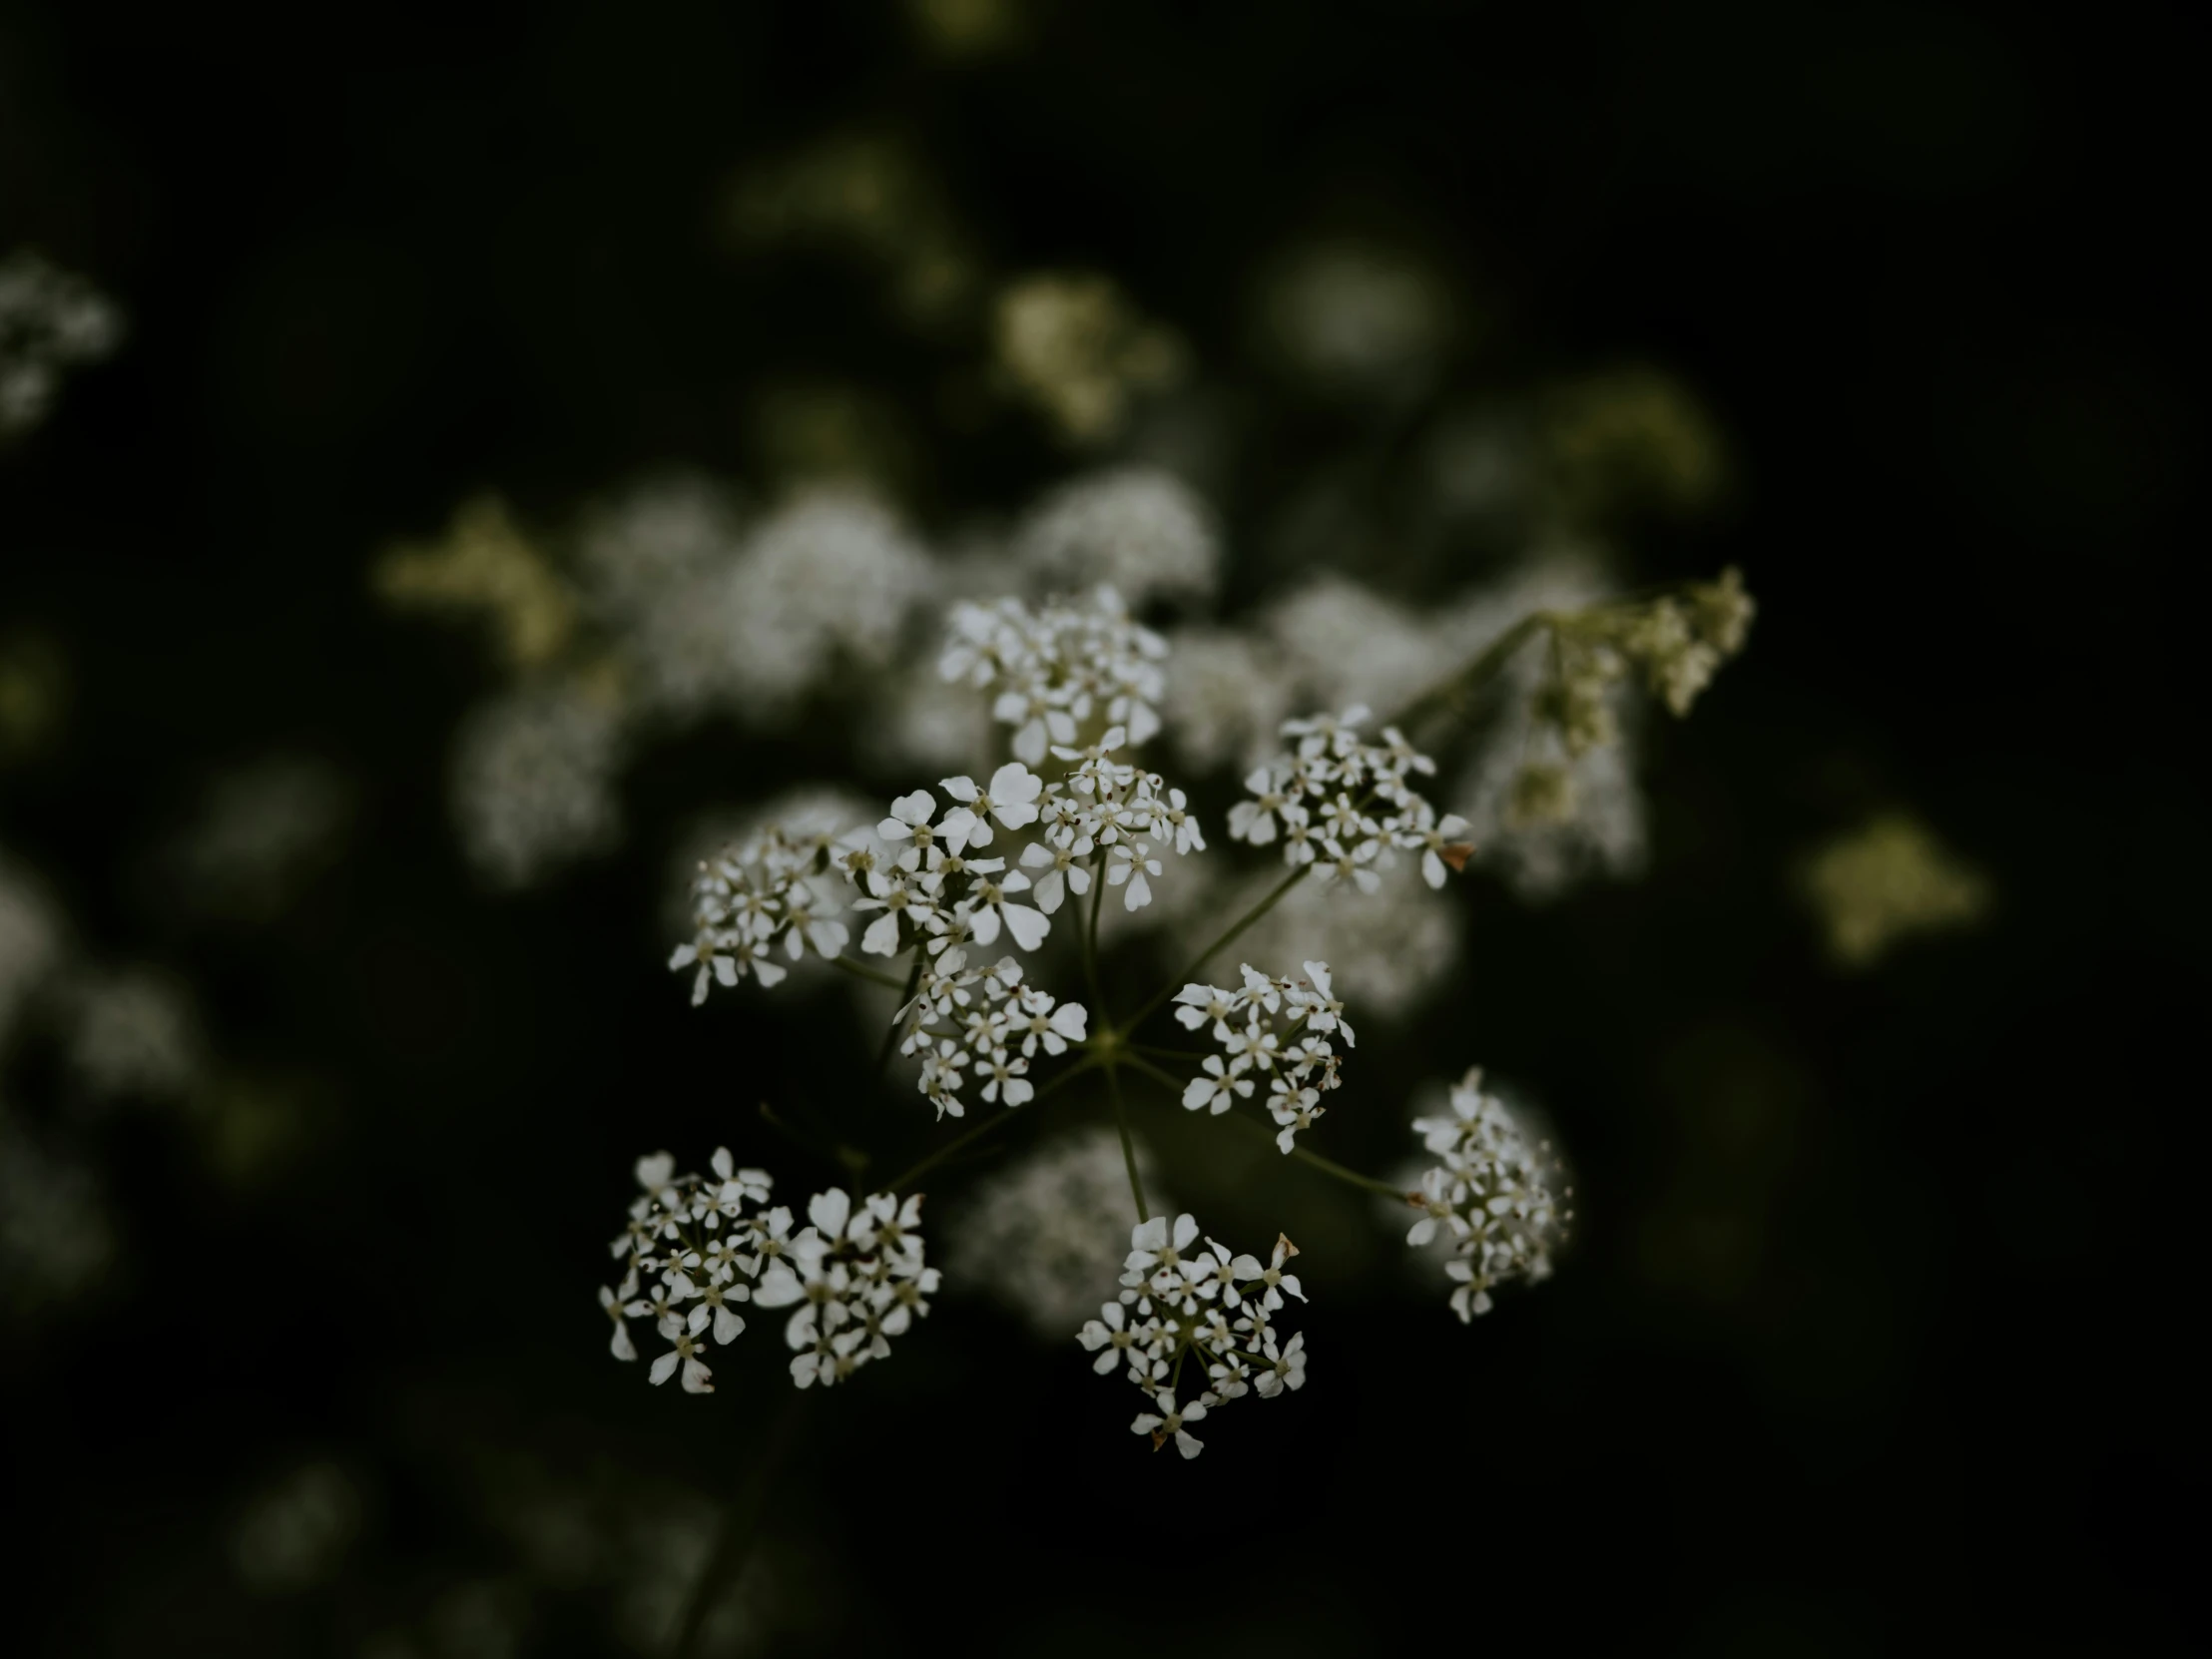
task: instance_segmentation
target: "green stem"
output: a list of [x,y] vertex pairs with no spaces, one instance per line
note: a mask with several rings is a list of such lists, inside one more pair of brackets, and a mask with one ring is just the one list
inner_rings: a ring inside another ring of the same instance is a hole
[[[1000,1111],[973,1126],[951,1141],[928,1154],[892,1181],[885,1190],[892,1192],[900,1192],[926,1171],[984,1137],[1011,1119],[1021,1108],[1010,1108]],[[1095,1054],[1086,1054],[1084,1058],[1040,1088],[1027,1104],[1038,1105],[1072,1079],[1098,1067],[1103,1061]]]
[[1516,623],[1468,663],[1418,695],[1383,724],[1411,728],[1432,713],[1457,704],[1499,670],[1535,632],[1558,622],[1550,612],[1536,612]]
[[903,1010],[912,1002],[924,963],[924,945],[918,939],[914,947],[914,959],[902,991],[899,1007],[886,1031],[877,1057],[876,1068],[879,1076],[886,1071],[901,1027]]
[[833,965],[854,976],[893,989],[898,989],[902,982],[895,976],[881,972],[843,955],[824,958]]
[[1097,933],[1104,886],[1105,851],[1102,847],[1094,857],[1091,869],[1091,901],[1086,929],[1082,941],[1082,961],[1091,1002],[1091,1010],[1101,1031],[1111,1028],[1104,1005],[1098,966]]
[[1116,1122],[1122,1146],[1127,1174],[1140,1223],[1149,1221],[1149,1211],[1141,1182],[1135,1148],[1119,1083],[1117,1065],[1109,1063],[1106,1068]]
[[[1295,1143],[1288,1155],[1338,1179],[1371,1192],[1401,1201],[1406,1197],[1404,1191],[1385,1182],[1364,1175]],[[1128,1062],[1132,1067],[1143,1071],[1179,1098],[1184,1085],[1170,1074],[1138,1057],[1131,1057]],[[1221,1116],[1243,1129],[1258,1135],[1272,1146],[1276,1144],[1276,1135],[1260,1123],[1232,1111]]]
[[1311,871],[1312,864],[1303,864],[1296,867],[1254,907],[1205,948],[1180,972],[1172,977],[1139,1010],[1128,1022],[1125,1028],[1133,1031],[1168,998],[1190,982],[1212,957],[1232,943],[1265,915],[1297,884]]

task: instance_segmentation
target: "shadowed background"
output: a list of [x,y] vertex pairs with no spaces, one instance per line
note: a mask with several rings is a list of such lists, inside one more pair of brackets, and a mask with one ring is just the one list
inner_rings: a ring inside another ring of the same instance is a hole
[[[1378,573],[1416,605],[1486,558],[1479,544],[1407,539],[1396,417],[1284,391],[1256,342],[1252,295],[1283,249],[1319,235],[1412,247],[1450,291],[1454,322],[1411,409],[1633,362],[1680,377],[1727,439],[1728,483],[1700,515],[1644,514],[1619,541],[1636,580],[1743,569],[1763,608],[1750,645],[1687,724],[1652,723],[1649,873],[1526,906],[1493,879],[1453,887],[1467,942],[1449,985],[1358,1058],[1322,1146],[1381,1168],[1405,1145],[1394,1102],[1477,1059],[1539,1098],[1574,1162],[1579,1228],[1556,1279],[1465,1329],[1391,1269],[1388,1225],[1269,1164],[1211,1168],[1179,1113],[1146,1124],[1178,1196],[1307,1215],[1313,1383],[1170,1466],[1126,1433],[1127,1389],[950,1294],[887,1364],[814,1408],[778,1485],[736,1651],[1335,1652],[1531,1638],[1698,1653],[1860,1653],[1941,1630],[2178,1652],[2205,1634],[2183,1567],[2200,1553],[2206,1455],[2177,1265],[2190,1195],[2173,1137],[2197,1090],[2160,1070],[2198,1008],[2205,894],[2183,614],[2166,590],[2197,491],[2196,272],[2174,188],[2202,29],[2154,8],[2067,27],[1936,8],[1574,7],[1535,24],[1498,7],[985,5],[522,8],[290,42],[243,19],[0,11],[0,253],[30,245],[114,297],[130,333],[0,455],[0,630],[56,711],[0,772],[0,839],[94,951],[185,980],[230,1092],[196,1118],[84,1106],[58,1058],[30,1044],[8,1061],[7,1108],[97,1167],[116,1244],[97,1284],[0,1324],[10,1573],[25,1652],[665,1652],[665,1601],[790,1392],[766,1330],[725,1356],[711,1400],[652,1389],[608,1360],[592,1298],[639,1152],[730,1145],[792,1187],[836,1179],[761,1125],[756,1100],[809,1100],[825,1137],[886,1120],[841,1002],[733,995],[695,1013],[667,973],[666,868],[688,813],[808,777],[830,712],[765,737],[722,723],[647,747],[624,779],[625,845],[514,896],[487,889],[456,850],[445,790],[455,723],[497,676],[479,638],[380,608],[370,568],[489,488],[539,523],[672,462],[775,492],[811,386],[854,387],[878,476],[924,534],[1018,507],[1079,463],[990,379],[985,324],[870,252],[749,239],[747,187],[830,134],[860,134],[924,170],[948,270],[1098,270],[1180,335],[1203,443],[1177,450],[1224,523],[1232,605],[1322,564]],[[1986,915],[1851,973],[1826,954],[1801,878],[1812,848],[1892,807],[1923,816],[1986,880]],[[269,905],[216,924],[165,847],[215,779],[278,753],[323,779],[328,851]],[[902,1101],[888,1168],[926,1137]]]

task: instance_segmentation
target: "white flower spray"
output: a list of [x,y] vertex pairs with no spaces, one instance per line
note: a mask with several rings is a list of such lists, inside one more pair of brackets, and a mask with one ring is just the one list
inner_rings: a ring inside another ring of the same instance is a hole
[[[937,1165],[1081,1078],[1102,1076],[1135,1215],[1119,1295],[1073,1333],[1102,1375],[1119,1370],[1145,1396],[1131,1428],[1189,1458],[1204,1447],[1194,1428],[1248,1393],[1271,1398],[1305,1385],[1306,1342],[1278,1321],[1305,1294],[1282,1234],[1265,1260],[1205,1236],[1193,1216],[1151,1212],[1122,1086],[1124,1076],[1154,1081],[1191,1113],[1267,1137],[1284,1156],[1416,1211],[1409,1244],[1449,1243],[1453,1310],[1463,1322],[1487,1310],[1499,1284],[1543,1280],[1569,1219],[1555,1163],[1471,1071],[1451,1095],[1450,1112],[1415,1123],[1431,1158],[1412,1190],[1352,1170],[1306,1145],[1341,1086],[1356,1032],[1329,962],[1312,951],[1295,977],[1243,963],[1234,989],[1203,979],[1204,969],[1305,883],[1385,916],[1403,901],[1382,896],[1389,871],[1436,893],[1479,852],[1470,825],[1429,798],[1439,764],[1408,735],[1457,714],[1540,639],[1548,658],[1529,715],[1565,754],[1586,755],[1616,736],[1606,711],[1633,669],[1679,714],[1743,638],[1751,607],[1734,575],[1652,600],[1535,613],[1491,636],[1374,734],[1363,706],[1282,721],[1282,750],[1253,769],[1226,825],[1230,840],[1281,851],[1283,874],[1133,1013],[1109,1010],[1099,969],[1098,914],[1111,896],[1126,915],[1149,907],[1174,861],[1208,846],[1190,797],[1136,759],[1161,726],[1167,647],[1106,585],[1076,599],[955,603],[939,668],[943,680],[985,694],[1014,754],[983,780],[961,773],[896,797],[874,825],[764,824],[699,868],[691,935],[669,958],[701,1001],[713,986],[776,985],[808,954],[899,994],[878,1048],[878,1071],[903,1057],[936,1117],[970,1120],[908,1170],[863,1198],[836,1187],[813,1195],[804,1220],[770,1202],[771,1178],[717,1151],[710,1175],[676,1176],[666,1154],[640,1160],[619,1285],[601,1290],[618,1359],[637,1356],[630,1325],[642,1319],[667,1344],[649,1374],[699,1393],[713,1388],[709,1355],[744,1332],[747,1308],[780,1310],[798,1387],[842,1383],[926,1314],[940,1276],[924,1259],[917,1181]],[[1123,510],[1127,479],[1063,498],[1028,533],[1058,559]],[[1050,985],[1054,933],[1081,958],[1081,1001]],[[1197,1052],[1137,1040],[1163,1014],[1212,1046]],[[1126,549],[1113,560],[1126,576],[1150,567]]]

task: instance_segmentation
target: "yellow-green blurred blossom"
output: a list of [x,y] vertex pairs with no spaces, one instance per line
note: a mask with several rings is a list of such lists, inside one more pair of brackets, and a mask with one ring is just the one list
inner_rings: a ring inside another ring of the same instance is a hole
[[0,766],[34,754],[51,740],[65,710],[68,691],[67,663],[53,643],[37,635],[19,635],[0,643]]
[[1026,21],[1020,0],[908,0],[907,9],[918,32],[933,49],[948,57],[979,57],[1006,49],[1021,38]]
[[937,321],[959,306],[974,286],[977,272],[934,177],[906,142],[892,134],[845,133],[830,137],[770,168],[743,178],[730,199],[730,223],[740,242],[754,246],[823,248],[842,253],[879,268],[888,276],[898,305],[919,322]]
[[1171,331],[1146,319],[1129,304],[1110,277],[1088,274],[1038,274],[1019,278],[1000,291],[994,312],[995,365],[1007,386],[1046,415],[1064,440],[1077,445],[1100,444],[1118,435],[1138,394],[1168,386],[1180,377],[1185,362],[1182,344]]
[[1815,855],[1806,870],[1805,888],[1823,927],[1830,956],[1846,968],[1870,968],[1899,941],[1914,934],[1959,928],[1976,922],[1987,912],[1993,895],[1985,877],[1945,849],[1925,825],[1908,813],[1893,811],[1832,841]]
[[519,529],[502,499],[484,495],[459,507],[442,542],[394,547],[378,561],[372,578],[378,596],[395,607],[454,613],[480,612],[488,618],[508,665],[520,671],[541,666],[557,657],[571,636],[577,618],[574,596],[535,545]]

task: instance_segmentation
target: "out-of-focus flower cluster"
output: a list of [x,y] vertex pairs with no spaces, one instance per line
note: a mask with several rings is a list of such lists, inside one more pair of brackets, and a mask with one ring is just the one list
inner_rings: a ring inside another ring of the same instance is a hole
[[1243,986],[1233,992],[1205,984],[1188,984],[1176,995],[1175,1017],[1190,1031],[1211,1027],[1211,1037],[1225,1052],[1205,1059],[1201,1074],[1186,1085],[1181,1102],[1187,1110],[1226,1113],[1238,1098],[1252,1098],[1259,1080],[1265,1077],[1269,1091],[1264,1103],[1278,1126],[1277,1146],[1288,1155],[1298,1132],[1312,1126],[1325,1112],[1321,1096],[1341,1086],[1340,1061],[1330,1037],[1340,1034],[1348,1047],[1355,1046],[1355,1036],[1334,993],[1328,964],[1308,960],[1305,980],[1277,979],[1242,964]]
[[[1192,601],[1210,598],[1219,578],[1220,537],[1209,508],[1185,482],[1157,467],[1120,466],[1081,476],[1049,492],[1023,519],[1014,535],[1014,554],[1022,567],[1054,594],[1101,586],[1138,607],[1154,599]],[[1139,653],[1156,662],[1165,650],[1142,635],[1133,641]],[[1155,689],[1148,700],[1157,705],[1160,694]],[[1157,669],[1148,678],[1157,685]]]
[[709,1175],[677,1174],[666,1152],[639,1159],[635,1171],[642,1193],[631,1205],[628,1227],[609,1247],[625,1269],[617,1286],[599,1292],[612,1324],[611,1351],[619,1361],[638,1358],[627,1322],[644,1318],[671,1347],[654,1361],[649,1376],[657,1385],[680,1374],[686,1392],[713,1392],[706,1338],[727,1346],[747,1328],[739,1306],[794,1310],[784,1326],[794,1382],[801,1388],[842,1382],[867,1362],[889,1357],[889,1342],[927,1312],[940,1276],[926,1264],[919,1226],[920,1198],[875,1193],[856,1205],[841,1188],[813,1195],[807,1226],[794,1235],[790,1209],[768,1206],[773,1179],[762,1170],[738,1168],[727,1149],[716,1150]]
[[1093,1370],[1103,1377],[1118,1368],[1146,1396],[1148,1408],[1133,1418],[1132,1431],[1150,1436],[1156,1450],[1173,1440],[1183,1458],[1196,1457],[1204,1446],[1189,1426],[1250,1392],[1267,1399],[1304,1386],[1307,1372],[1303,1332],[1282,1339],[1273,1320],[1290,1297],[1305,1301],[1299,1279],[1284,1268],[1297,1249],[1280,1235],[1267,1264],[1207,1238],[1200,1247],[1200,1228],[1191,1214],[1155,1216],[1132,1228],[1119,1300],[1101,1305],[1099,1317],[1085,1324],[1077,1340],[1097,1356]]
[[[984,1292],[1021,1317],[1040,1338],[1060,1342],[1111,1294],[1121,1271],[1131,1199],[1123,1146],[1113,1129],[1095,1126],[1058,1134],[979,1182],[962,1201],[950,1226],[945,1261],[949,1281]],[[1140,1180],[1148,1194],[1160,1192],[1159,1176],[1150,1153],[1141,1141],[1134,1145]]]
[[88,280],[59,269],[31,250],[18,250],[0,263],[0,442],[17,437],[37,427],[47,415],[67,370],[99,360],[114,351],[124,332],[123,313]]
[[1413,1121],[1427,1151],[1442,1162],[1425,1170],[1409,1199],[1421,1212],[1406,1238],[1416,1248],[1446,1235],[1455,1249],[1444,1270],[1456,1285],[1449,1304],[1463,1323],[1491,1309],[1491,1289],[1514,1278],[1538,1283],[1552,1273],[1551,1253],[1573,1216],[1563,1203],[1572,1194],[1556,1190],[1557,1166],[1542,1143],[1531,1143],[1505,1102],[1482,1089],[1480,1068],[1471,1068],[1451,1091],[1448,1114]]
[[1814,856],[1804,872],[1804,887],[1822,926],[1830,958],[1847,969],[1863,969],[1876,963],[1900,941],[1913,935],[1968,927],[1988,912],[1992,892],[1987,878],[1946,849],[1924,823],[1907,813],[1889,812],[1829,843]]
[[394,548],[375,568],[376,591],[392,606],[485,617],[515,683],[465,717],[455,743],[451,796],[464,849],[493,882],[517,888],[615,844],[623,827],[616,784],[643,736],[722,715],[756,726],[784,724],[842,671],[887,669],[915,607],[935,589],[929,559],[877,498],[843,483],[802,490],[772,513],[750,521],[731,492],[694,476],[653,481],[620,501],[586,511],[570,534],[546,542],[526,532],[495,497],[465,504],[437,544]]
[[1088,1011],[1081,1003],[1057,1001],[1048,991],[1021,984],[1022,965],[1009,956],[988,967],[969,967],[965,952],[956,948],[924,960],[916,994],[900,1013],[900,1053],[921,1058],[917,1086],[941,1117],[965,1115],[958,1091],[971,1075],[982,1101],[1013,1107],[1028,1103],[1037,1093],[1027,1074],[1039,1051],[1055,1057],[1086,1038]]
[[993,320],[996,369],[1010,389],[1044,413],[1064,441],[1080,447],[1103,443],[1119,435],[1138,396],[1170,385],[1183,373],[1185,353],[1176,334],[1139,314],[1110,277],[1095,274],[1040,274],[1017,278],[998,293]]

